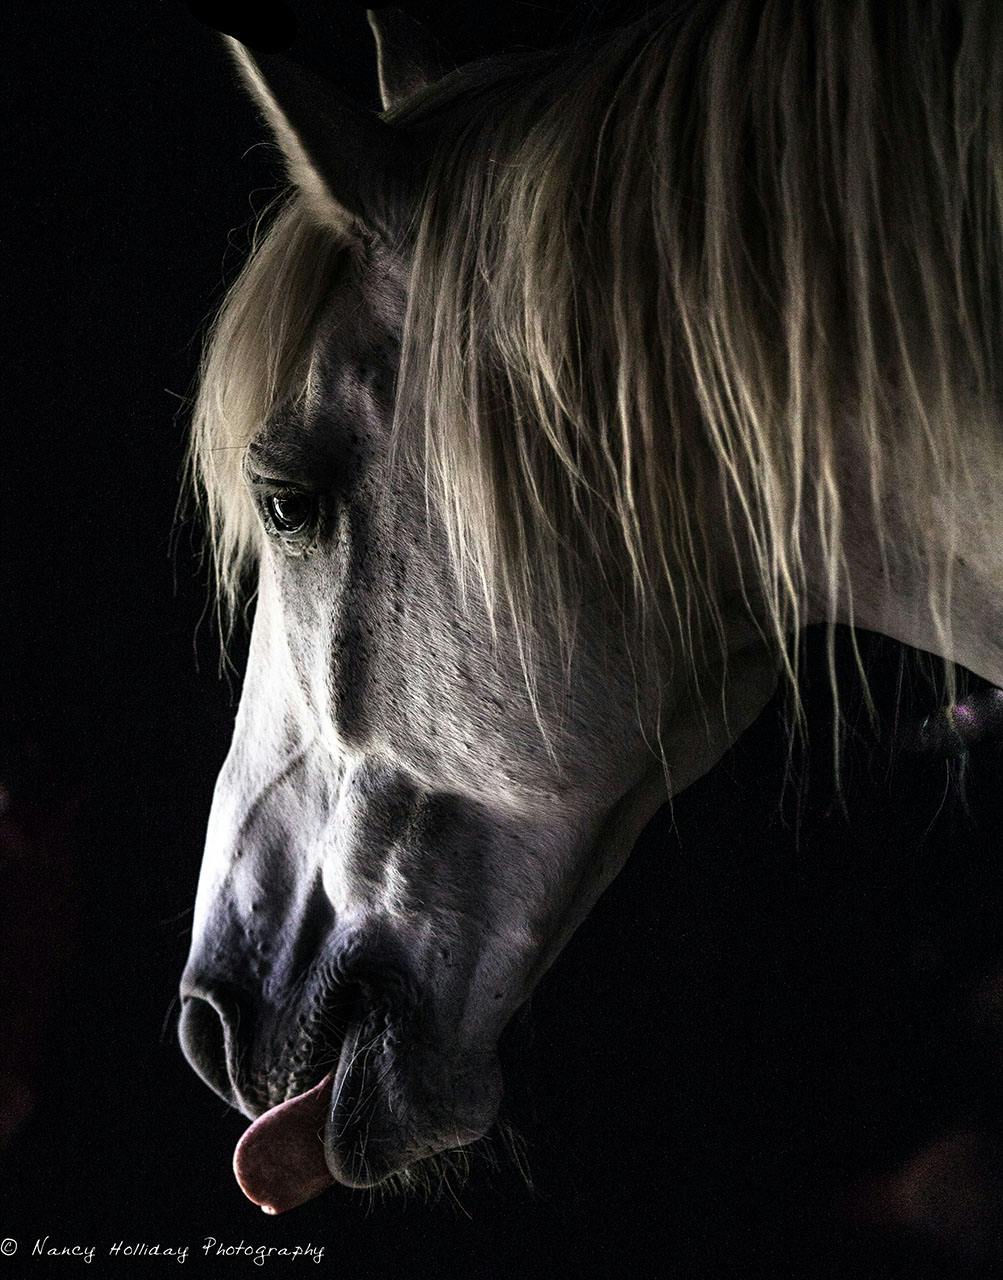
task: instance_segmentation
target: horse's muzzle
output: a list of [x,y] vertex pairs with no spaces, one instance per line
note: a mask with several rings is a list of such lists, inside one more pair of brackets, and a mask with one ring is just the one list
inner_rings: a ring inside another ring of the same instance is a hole
[[396,956],[378,955],[354,938],[318,958],[305,974],[270,972],[257,988],[188,968],[183,982],[179,1037],[187,1062],[214,1092],[252,1118],[313,1085],[326,1072],[335,1070],[347,1040],[366,1030],[394,1039],[408,1028],[418,1001],[417,986]]
[[[203,986],[200,994],[189,987],[180,1020],[180,1039],[189,1062],[210,1088],[250,1117],[266,1117],[243,1141],[234,1167],[249,1197],[266,1203],[255,1188],[271,1188],[268,1203],[291,1208],[324,1187],[324,1165],[332,1180],[353,1187],[370,1187],[428,1155],[478,1139],[493,1122],[500,1095],[500,1077],[494,1056],[477,1070],[463,1069],[461,1084],[452,1063],[423,1027],[415,991],[397,965],[377,970],[369,963],[350,980],[340,979],[289,1008],[284,1019],[276,1020],[277,1011],[254,1010],[232,993]],[[307,1138],[296,1133],[294,1099],[314,1094]],[[315,1143],[322,1132],[322,1163]]]
[[[312,1138],[322,1129],[324,1161],[333,1181],[352,1186],[370,1186],[422,1158],[479,1138],[493,1122],[500,1094],[500,1079],[494,1054],[477,1064],[449,1057],[435,1030],[431,998],[419,999],[419,989],[406,964],[384,947],[378,953],[356,936],[334,950],[326,949],[309,970],[281,983],[273,970],[257,987],[221,980],[190,965],[182,986],[183,1003],[179,1031],[182,1048],[191,1066],[212,1090],[252,1119],[276,1112],[276,1122],[260,1130],[264,1140],[283,1139],[282,1124],[299,1110],[290,1101],[318,1090],[320,1081],[330,1078],[321,1126],[313,1116]],[[303,1184],[316,1185],[315,1170]],[[262,1143],[254,1145],[257,1160]]]

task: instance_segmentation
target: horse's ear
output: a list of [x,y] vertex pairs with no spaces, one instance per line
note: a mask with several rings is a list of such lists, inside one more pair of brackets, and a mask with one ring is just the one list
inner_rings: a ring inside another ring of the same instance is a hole
[[419,198],[423,166],[419,140],[353,103],[335,87],[282,56],[252,51],[231,37],[226,37],[244,82],[262,112],[283,153],[290,176],[316,217],[343,230],[354,227],[376,234],[391,244],[401,241]]
[[386,8],[378,10],[367,10],[369,23],[375,37],[381,98],[384,110],[389,110],[410,96],[441,78],[445,72],[437,50],[425,28],[406,12],[398,8]]

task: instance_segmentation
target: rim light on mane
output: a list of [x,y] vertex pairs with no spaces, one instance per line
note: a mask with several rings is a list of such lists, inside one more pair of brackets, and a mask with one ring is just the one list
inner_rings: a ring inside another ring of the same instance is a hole
[[[744,584],[751,610],[795,676],[792,639],[805,621],[805,541],[821,553],[829,606],[845,596],[838,455],[847,431],[862,441],[878,528],[887,488],[902,479],[883,470],[891,437],[907,471],[917,452],[946,477],[958,469],[958,426],[997,397],[1003,194],[1003,114],[983,90],[1003,83],[997,5],[760,4],[689,5],[681,16],[651,18],[572,58],[513,60],[494,75],[458,73],[397,116],[420,119],[461,95],[468,100],[437,148],[416,238],[398,421],[419,407],[426,469],[462,578],[480,583],[492,608],[502,598],[523,630],[542,613],[572,635],[576,576],[596,568],[625,577],[636,606],[671,610],[672,626],[695,643],[716,623],[719,605],[706,574],[707,459],[716,477],[716,512],[755,577]],[[192,458],[206,498],[220,586],[231,604],[258,534],[240,483],[240,450],[279,402],[303,393],[304,347],[343,245],[296,197],[283,208],[230,293],[209,343],[197,409]],[[931,570],[931,606],[948,645],[951,558]]]
[[194,485],[202,497],[219,600],[228,618],[232,615],[259,549],[260,525],[242,480],[243,454],[249,442],[278,407],[307,393],[307,349],[316,317],[327,293],[345,245],[331,228],[310,215],[300,198],[286,200],[263,235],[256,235],[250,257],[229,292],[208,338],[194,413],[188,466]]

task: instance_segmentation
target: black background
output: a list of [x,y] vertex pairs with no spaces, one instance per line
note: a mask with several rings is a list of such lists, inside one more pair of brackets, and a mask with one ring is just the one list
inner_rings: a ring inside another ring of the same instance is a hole
[[[0,1233],[21,1242],[0,1275],[65,1274],[83,1264],[25,1257],[36,1237],[99,1246],[91,1275],[138,1274],[142,1265],[100,1256],[116,1240],[190,1244],[188,1274],[340,1274],[348,1276],[745,1275],[761,1263],[780,1275],[954,1275],[964,1265],[954,1250],[861,1221],[861,1187],[949,1131],[981,1134],[984,1178],[995,1186],[999,1036],[973,1027],[974,995],[1000,971],[1000,746],[991,740],[961,760],[892,753],[894,715],[920,717],[936,705],[922,681],[901,680],[898,649],[867,644],[880,717],[868,730],[847,653],[840,651],[849,710],[844,812],[834,801],[821,645],[810,640],[808,697],[814,726],[807,783],[783,789],[787,738],[774,706],[719,767],[655,820],[625,871],[544,983],[511,1049],[511,1111],[527,1141],[536,1190],[530,1193],[498,1146],[499,1170],[479,1160],[467,1186],[429,1206],[336,1191],[280,1220],[268,1220],[242,1198],[228,1167],[243,1121],[225,1111],[185,1066],[176,1043],[172,1002],[182,966],[212,781],[225,753],[239,682],[221,680],[195,530],[175,518],[186,418],[203,325],[244,256],[250,221],[280,186],[279,165],[206,23],[229,26],[236,8],[246,34],[288,45],[288,20],[241,7],[163,3],[19,7],[5,15],[13,211],[5,232],[7,360],[3,421],[3,781],[28,852],[8,855],[7,1036],[22,1034],[18,1008],[43,1010],[30,1067],[35,1113],[0,1158]],[[432,25],[448,58],[557,41],[613,22],[639,5],[496,3],[410,6]],[[299,2],[290,52],[374,102],[375,68],[361,8]],[[325,1244],[324,1265],[201,1260],[204,1235],[226,1242]],[[963,1232],[969,1264],[993,1272],[997,1218],[977,1213]]]

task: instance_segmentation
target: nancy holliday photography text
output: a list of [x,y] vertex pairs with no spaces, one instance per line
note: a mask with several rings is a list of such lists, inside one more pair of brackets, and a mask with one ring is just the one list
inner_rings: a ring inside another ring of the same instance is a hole
[[[325,1252],[325,1246],[312,1244],[275,1246],[255,1244],[242,1239],[236,1242],[228,1242],[206,1235],[199,1245],[119,1240],[104,1246],[88,1243],[54,1242],[50,1236],[35,1239],[25,1251],[31,1257],[77,1259],[89,1264],[99,1257],[146,1259],[159,1258],[169,1262],[187,1263],[189,1256],[250,1261],[261,1268],[269,1261],[310,1261],[320,1265]],[[7,1238],[3,1243],[3,1253],[8,1257],[18,1252],[19,1242]]]

